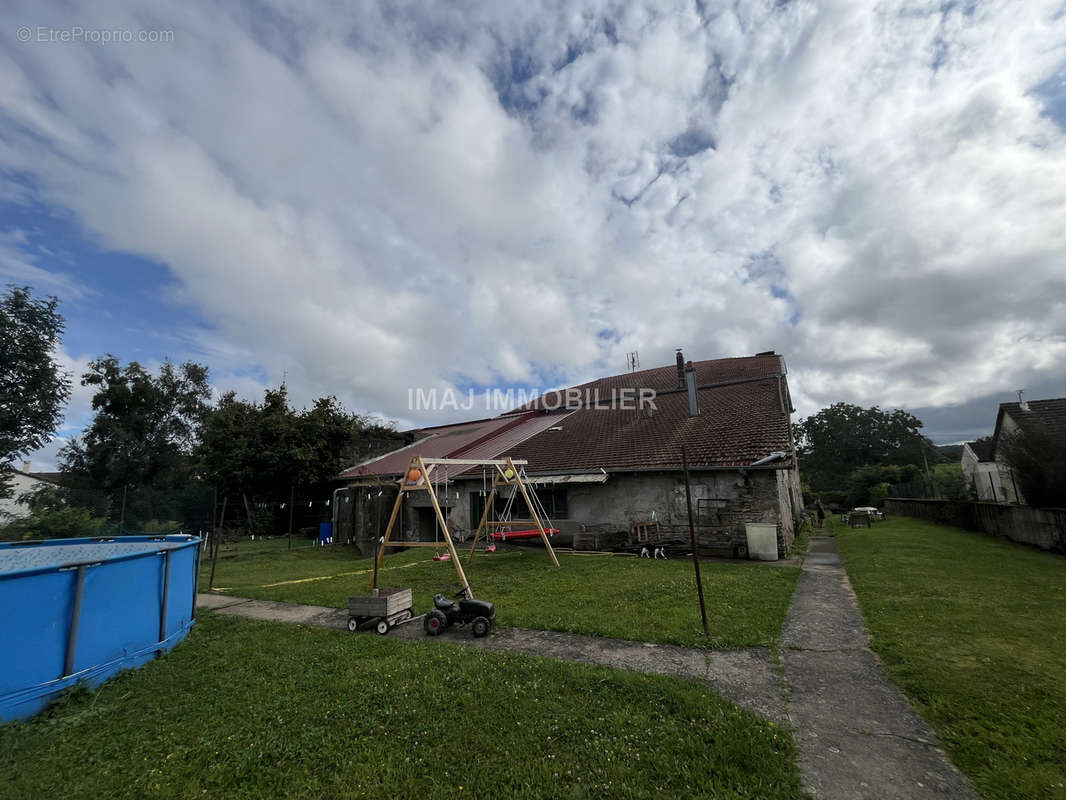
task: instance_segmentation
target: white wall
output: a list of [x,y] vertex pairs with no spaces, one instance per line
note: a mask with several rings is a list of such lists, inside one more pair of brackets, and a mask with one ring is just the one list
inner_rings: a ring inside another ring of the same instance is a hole
[[0,520],[11,517],[22,518],[29,515],[29,507],[17,501],[21,495],[48,483],[23,472],[14,472],[11,484],[13,492],[12,496],[8,498],[0,498]]

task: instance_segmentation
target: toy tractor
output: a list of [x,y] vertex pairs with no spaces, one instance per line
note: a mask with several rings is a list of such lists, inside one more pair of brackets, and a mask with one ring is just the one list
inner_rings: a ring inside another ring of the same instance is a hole
[[465,599],[465,588],[456,595],[463,598],[457,603],[447,598],[440,592],[434,596],[434,608],[425,615],[423,625],[426,634],[432,636],[440,635],[444,630],[454,624],[464,625],[470,624],[474,638],[484,637],[490,632],[495,619],[494,605],[490,602],[476,599]]

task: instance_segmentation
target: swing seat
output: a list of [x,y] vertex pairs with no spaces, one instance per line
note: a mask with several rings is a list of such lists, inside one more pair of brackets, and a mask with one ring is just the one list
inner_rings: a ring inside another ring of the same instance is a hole
[[489,543],[485,548],[485,553],[492,553],[496,552],[496,547],[495,543]]
[[451,553],[444,553],[442,554],[436,554],[433,556],[433,560],[438,562],[449,561],[451,560]]
[[[492,539],[498,541],[503,541],[540,538],[540,533],[539,529],[534,528],[532,529],[525,529],[507,532],[501,531],[494,531],[490,534]],[[559,529],[553,528],[545,528],[544,531],[547,536],[551,537],[559,533]]]

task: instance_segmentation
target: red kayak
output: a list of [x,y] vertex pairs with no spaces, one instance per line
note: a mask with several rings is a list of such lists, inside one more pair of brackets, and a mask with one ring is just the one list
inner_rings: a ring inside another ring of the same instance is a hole
[[[540,529],[523,529],[509,532],[501,531],[495,531],[491,533],[491,538],[497,541],[502,541],[540,538]],[[551,528],[545,528],[544,531],[549,538],[559,533],[559,529]]]

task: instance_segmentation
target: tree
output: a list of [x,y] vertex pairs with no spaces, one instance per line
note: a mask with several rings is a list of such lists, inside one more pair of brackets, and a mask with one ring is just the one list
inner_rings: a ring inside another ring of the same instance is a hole
[[95,517],[88,508],[79,507],[68,502],[67,493],[59,486],[43,485],[21,496],[20,501],[29,507],[30,512],[27,516],[13,520],[0,530],[0,537],[11,540],[32,539],[48,539],[95,536],[100,534],[103,518]]
[[800,459],[800,468],[814,490],[838,488],[854,470],[866,466],[921,464],[923,452],[930,452],[933,446],[920,432],[922,421],[900,409],[885,411],[876,406],[867,409],[844,403],[837,403],[793,425],[793,433]]
[[374,450],[392,449],[401,443],[400,436],[389,426],[345,410],[334,397],[318,398],[310,409],[296,411],[289,406],[286,386],[267,390],[261,404],[238,399],[234,392],[225,393],[204,420],[198,454],[199,471],[204,478],[224,491],[243,498],[281,500],[288,497],[292,486],[309,486],[328,483],[345,467]]
[[174,514],[172,499],[183,490],[193,474],[192,455],[211,395],[207,367],[189,361],[177,366],[169,361],[164,362],[155,376],[134,361],[123,367],[114,355],[90,362],[89,371],[82,376],[82,385],[98,387],[91,403],[95,412],[93,421],[80,438],[73,441],[60,452],[62,466],[82,488],[93,487],[110,498],[112,508],[120,508],[120,519],[125,517],[124,498],[127,490],[136,490],[137,516],[142,520],[161,519]]
[[1015,481],[1026,503],[1035,507],[1066,508],[1066,435],[1055,435],[1052,431],[1033,426],[1008,433],[1001,433],[997,449],[1013,471]]
[[17,456],[26,454],[44,445],[61,422],[63,409],[70,394],[70,377],[53,358],[64,330],[64,320],[57,311],[58,301],[54,296],[44,300],[31,298],[30,287],[11,287],[0,301],[0,497],[10,496],[9,462]]

